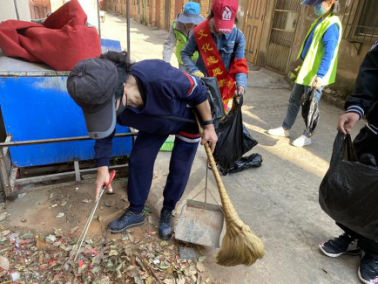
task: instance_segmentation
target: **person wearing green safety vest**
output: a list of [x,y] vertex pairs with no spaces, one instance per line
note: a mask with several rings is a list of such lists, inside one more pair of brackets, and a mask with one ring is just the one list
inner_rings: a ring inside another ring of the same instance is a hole
[[[304,0],[302,4],[315,7],[315,14],[319,17],[311,26],[303,43],[298,56],[298,61],[301,61],[301,65],[291,74],[291,79],[295,80],[295,84],[292,92],[290,98],[286,116],[281,127],[268,130],[268,134],[273,136],[290,137],[290,130],[294,123],[299,112],[302,96],[309,93],[313,89],[315,89],[316,100],[319,102],[322,94],[323,87],[334,83],[336,78],[338,57],[337,58],[342,32],[342,25],[340,19],[336,14],[339,10],[339,2],[336,0]],[[305,130],[302,135],[291,143],[293,146],[300,147],[306,146],[312,144],[312,133],[309,133]]]
[[[183,13],[178,14],[175,20],[172,25],[169,33],[164,43],[163,56],[163,60],[168,63],[170,63],[171,58],[174,48],[179,65],[179,69],[183,71],[187,71],[187,70],[182,61],[180,53],[184,48],[188,40],[189,34],[197,25],[204,21],[204,18],[200,14],[200,4],[193,2],[187,2],[184,7]],[[192,61],[196,62],[199,56],[197,51],[192,57]]]

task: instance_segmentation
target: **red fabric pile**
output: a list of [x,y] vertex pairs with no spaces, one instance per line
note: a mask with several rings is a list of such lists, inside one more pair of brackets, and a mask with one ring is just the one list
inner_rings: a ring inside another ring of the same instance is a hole
[[57,70],[71,70],[79,62],[85,59],[97,57],[101,54],[101,42],[97,30],[93,27],[86,27],[87,17],[80,4],[77,0],[72,0],[50,15],[42,25],[29,22],[14,20],[8,20],[0,24],[0,47],[6,56],[17,57],[33,62],[43,62]]

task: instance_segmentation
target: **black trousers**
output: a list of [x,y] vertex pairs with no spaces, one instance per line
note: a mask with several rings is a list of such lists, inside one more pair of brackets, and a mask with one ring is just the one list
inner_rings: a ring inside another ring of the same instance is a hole
[[[378,162],[378,135],[375,134],[365,126],[356,137],[353,143],[358,156],[360,156],[364,153],[369,153],[375,156],[375,157]],[[359,244],[360,248],[366,252],[378,258],[378,243],[371,239],[365,237],[352,230],[341,224],[336,222],[337,225],[353,238],[359,239]]]
[[378,162],[378,134],[373,133],[374,129],[370,130],[366,125],[365,127],[361,129],[359,133],[356,137],[353,142],[353,144],[358,156],[360,156],[365,153],[369,153],[375,156],[375,157]]

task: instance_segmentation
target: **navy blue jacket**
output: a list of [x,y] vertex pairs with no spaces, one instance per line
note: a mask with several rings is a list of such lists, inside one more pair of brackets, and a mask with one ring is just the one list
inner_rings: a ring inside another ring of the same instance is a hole
[[[117,123],[124,126],[132,127],[141,131],[157,135],[176,134],[180,133],[190,123],[159,117],[162,116],[171,116],[179,118],[194,120],[194,116],[189,105],[197,105],[207,100],[206,88],[202,84],[197,78],[179,70],[173,67],[169,64],[161,60],[144,60],[133,65],[131,74],[139,79],[143,84],[145,91],[145,103],[144,107],[140,109],[128,106],[122,114],[118,116]],[[96,140],[95,147],[95,156],[97,163],[97,167],[104,166],[108,166],[111,156],[113,134],[106,138]]]
[[354,91],[347,99],[345,105],[345,109],[349,112],[355,112],[359,114],[361,119],[367,113],[366,119],[367,118],[369,124],[372,124],[378,131],[378,61],[378,40],[372,48],[366,55],[364,59],[360,68]]

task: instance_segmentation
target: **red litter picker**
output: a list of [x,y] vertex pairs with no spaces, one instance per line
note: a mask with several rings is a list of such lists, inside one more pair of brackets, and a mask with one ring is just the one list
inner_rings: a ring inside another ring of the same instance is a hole
[[78,239],[77,243],[72,250],[70,254],[69,261],[74,254],[75,254],[74,261],[73,259],[74,263],[76,261],[79,254],[80,254],[80,250],[85,239],[89,228],[94,217],[94,215],[97,209],[100,202],[101,198],[104,193],[109,187],[114,178],[116,173],[113,169],[110,174],[109,182],[103,187],[101,191],[98,199],[94,206],[88,219]]

